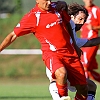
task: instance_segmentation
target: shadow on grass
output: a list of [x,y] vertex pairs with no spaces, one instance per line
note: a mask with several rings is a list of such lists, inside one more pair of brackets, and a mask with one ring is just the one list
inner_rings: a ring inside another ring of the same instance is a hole
[[23,96],[18,97],[16,96],[0,96],[0,99],[47,99],[52,97],[48,96],[37,96],[29,97],[25,96],[27,97]]

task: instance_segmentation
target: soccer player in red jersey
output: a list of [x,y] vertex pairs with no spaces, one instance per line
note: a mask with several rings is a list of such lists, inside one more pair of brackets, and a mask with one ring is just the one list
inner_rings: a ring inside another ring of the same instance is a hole
[[[81,52],[77,52],[81,50],[76,46],[76,45],[71,28],[70,23],[69,24],[70,19],[69,15],[64,10],[60,10],[59,13],[55,8],[55,4],[57,3],[51,3],[51,0],[36,0],[36,6],[28,13],[23,17],[19,23],[14,29],[14,31],[9,34],[3,41],[0,46],[0,51],[1,51],[11,44],[12,42],[16,40],[17,37],[25,35],[31,33],[33,33],[39,41],[41,43],[42,55],[44,62],[50,71],[51,71],[53,79],[54,78],[56,78],[56,83],[60,97],[66,96],[66,97],[68,96],[67,89],[67,79],[70,81],[71,85],[75,86],[77,90],[75,98],[75,100],[86,100],[87,98],[87,93],[88,91],[86,79],[84,69],[80,61],[79,57]],[[74,48],[72,44],[71,46],[70,39],[70,35],[72,39],[74,44]],[[64,100],[68,100],[70,99],[66,99]],[[66,28],[67,26],[67,30]]]
[[[85,7],[88,11],[89,15],[86,22],[83,26],[81,30],[81,38],[85,38],[90,39],[98,37],[98,32],[100,29],[100,8],[93,3],[93,0],[83,0],[84,4],[85,2]],[[91,78],[99,82],[100,82],[100,74],[95,71],[94,70],[94,69],[98,69],[98,64],[96,60],[96,57],[97,51],[99,47],[100,46],[95,46],[93,47],[83,48],[82,51],[83,51],[82,60],[83,65],[85,68],[86,76],[87,78]]]

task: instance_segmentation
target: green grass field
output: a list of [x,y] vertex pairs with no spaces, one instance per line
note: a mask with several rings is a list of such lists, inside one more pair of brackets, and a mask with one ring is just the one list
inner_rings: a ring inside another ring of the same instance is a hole
[[[30,79],[25,79],[27,78],[23,79],[1,79],[2,81],[0,83],[0,100],[52,100],[52,99],[49,93],[48,87],[49,83],[48,79],[44,76],[44,78]],[[98,87],[96,96],[96,100],[100,100],[100,84],[97,83]],[[69,95],[73,98],[74,97],[74,93],[70,92],[69,91]]]

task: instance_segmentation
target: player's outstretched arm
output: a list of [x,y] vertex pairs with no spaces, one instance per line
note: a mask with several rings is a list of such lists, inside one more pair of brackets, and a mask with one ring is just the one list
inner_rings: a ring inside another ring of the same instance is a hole
[[0,45],[0,52],[11,44],[17,37],[15,33],[13,32],[15,31],[12,32],[8,35],[7,36]]
[[72,39],[74,46],[75,49],[80,59],[81,53],[82,55],[82,50],[77,46],[74,35],[72,29],[71,25],[72,24],[68,23],[66,28],[67,28],[68,31]]
[[100,44],[100,37],[96,37],[98,38],[93,38],[87,41],[83,46],[84,47],[90,47],[95,46]]

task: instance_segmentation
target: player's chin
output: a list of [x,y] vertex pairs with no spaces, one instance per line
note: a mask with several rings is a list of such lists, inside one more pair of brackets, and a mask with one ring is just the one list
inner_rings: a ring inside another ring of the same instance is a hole
[[50,8],[50,6],[45,7],[45,10],[49,10]]

